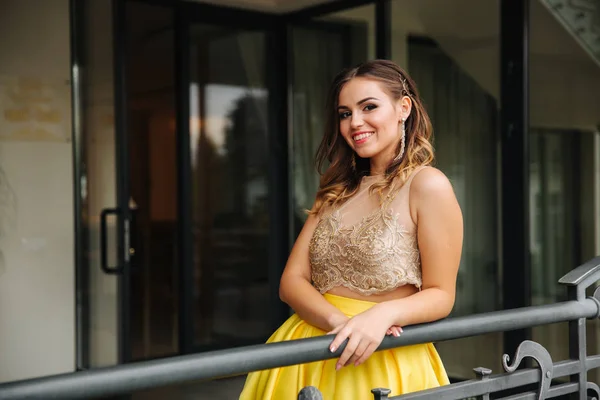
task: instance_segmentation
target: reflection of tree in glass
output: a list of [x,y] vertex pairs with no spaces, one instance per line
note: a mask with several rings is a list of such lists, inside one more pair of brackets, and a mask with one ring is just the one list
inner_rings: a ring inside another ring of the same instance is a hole
[[[6,173],[0,165],[0,240],[4,239],[11,229],[14,228],[17,208],[16,203],[16,197],[14,192],[9,183]],[[2,250],[0,247],[0,276],[6,271],[6,261]]]
[[267,96],[249,93],[237,100],[233,108],[227,115],[229,123],[225,133],[225,141],[226,155],[222,162],[222,166],[226,172],[225,178],[231,187],[234,204],[233,212],[239,216],[262,215],[266,212],[268,149],[267,134],[268,130],[267,121],[262,117],[266,115],[267,103]]
[[267,96],[255,93],[248,93],[236,100],[232,109],[227,115],[229,123],[225,133],[225,156],[220,160],[227,194],[231,201],[227,216],[232,219],[230,227],[236,229],[241,233],[237,237],[240,248],[237,255],[246,261],[230,266],[243,281],[247,283],[266,279],[267,272],[266,261],[268,257],[267,242],[269,215],[267,208],[268,184],[268,123],[264,117],[267,113]]

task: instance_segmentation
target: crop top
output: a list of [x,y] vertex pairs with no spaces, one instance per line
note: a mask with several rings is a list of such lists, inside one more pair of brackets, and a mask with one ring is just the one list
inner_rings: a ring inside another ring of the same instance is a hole
[[324,212],[314,231],[309,244],[309,255],[313,286],[323,294],[335,287],[342,286],[364,295],[369,295],[388,292],[407,284],[415,285],[420,290],[422,283],[420,257],[417,239],[417,228],[410,215],[409,202],[410,183],[421,167],[415,170],[401,187],[381,197],[377,192],[369,194],[369,188],[384,176],[363,176],[357,194],[339,206]]

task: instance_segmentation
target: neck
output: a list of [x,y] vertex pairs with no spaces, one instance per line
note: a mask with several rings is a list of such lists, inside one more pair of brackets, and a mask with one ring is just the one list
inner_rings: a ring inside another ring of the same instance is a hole
[[375,156],[370,159],[370,175],[383,175],[390,164],[393,158],[393,153],[392,155],[388,154],[382,154]]

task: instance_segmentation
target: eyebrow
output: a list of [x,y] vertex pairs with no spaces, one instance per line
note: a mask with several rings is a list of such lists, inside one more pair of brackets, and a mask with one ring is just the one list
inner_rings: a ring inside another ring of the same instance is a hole
[[[366,102],[370,100],[378,100],[377,98],[373,97],[368,97],[366,98],[365,98],[356,103],[357,105],[361,105],[361,104]],[[341,109],[348,109],[348,107],[343,105],[339,105],[341,106],[338,106],[338,110]]]

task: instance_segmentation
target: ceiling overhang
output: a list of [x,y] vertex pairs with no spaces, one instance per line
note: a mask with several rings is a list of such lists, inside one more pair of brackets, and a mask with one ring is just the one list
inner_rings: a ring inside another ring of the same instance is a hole
[[597,0],[542,0],[542,2],[552,13],[556,18],[595,61],[600,64],[600,2]]
[[266,12],[278,14],[286,13],[301,10],[305,8],[342,0],[217,0],[189,0],[191,1],[229,7],[240,8],[250,10]]

